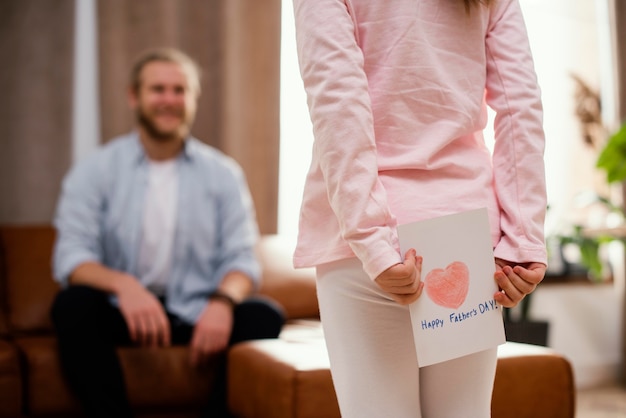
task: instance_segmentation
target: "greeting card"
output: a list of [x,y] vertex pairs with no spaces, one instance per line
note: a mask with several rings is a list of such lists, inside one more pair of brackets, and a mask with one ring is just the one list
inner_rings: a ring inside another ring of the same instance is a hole
[[484,208],[398,226],[398,231],[402,255],[412,247],[423,258],[422,275],[424,289],[420,298],[410,306],[410,312],[419,367],[426,366],[460,357],[491,348],[505,342],[502,307],[495,303],[493,296],[498,289],[494,279],[495,267],[487,209]]

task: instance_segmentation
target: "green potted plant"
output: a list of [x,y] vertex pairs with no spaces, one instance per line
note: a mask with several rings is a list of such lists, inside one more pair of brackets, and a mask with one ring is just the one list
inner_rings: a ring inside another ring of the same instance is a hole
[[[601,250],[603,246],[615,241],[625,242],[624,228],[590,228],[585,225],[576,224],[572,226],[572,231],[568,234],[558,236],[562,246],[575,245],[580,250],[580,263],[588,269],[590,280],[598,282],[603,281],[607,274],[607,264],[602,258]],[[623,183],[626,178],[626,122],[620,129],[611,136],[601,150],[597,159],[596,167],[605,171],[607,184]],[[623,207],[613,204],[610,199],[596,195],[596,201],[605,207],[607,213],[618,213],[623,220],[625,214]]]
[[530,306],[532,299],[532,293],[523,299],[515,310],[519,310],[519,314],[515,316],[514,309],[504,308],[504,322],[506,338],[507,341],[547,346],[548,339],[549,325],[548,321],[530,319],[529,314]]
[[626,123],[624,123],[619,130],[610,137],[599,155],[596,166],[606,172],[607,178],[607,182],[610,184],[618,182],[623,182],[626,178]]

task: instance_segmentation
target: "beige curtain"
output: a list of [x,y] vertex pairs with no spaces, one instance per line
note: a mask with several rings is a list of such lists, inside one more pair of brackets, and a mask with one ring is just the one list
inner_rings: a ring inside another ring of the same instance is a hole
[[74,0],[1,0],[0,5],[0,48],[4,58],[0,73],[0,89],[3,98],[0,102],[0,216],[1,223],[49,223],[52,219],[61,181],[71,161],[71,133],[74,6]]
[[171,46],[180,48],[197,60],[203,69],[202,91],[197,118],[192,133],[201,140],[222,150],[237,160],[245,170],[255,203],[261,233],[276,233],[277,220],[279,125],[280,13],[280,0],[99,0],[98,5],[98,24],[102,130],[102,137],[105,141],[132,128],[133,120],[127,106],[126,88],[129,68],[135,56],[142,50],[157,46]]

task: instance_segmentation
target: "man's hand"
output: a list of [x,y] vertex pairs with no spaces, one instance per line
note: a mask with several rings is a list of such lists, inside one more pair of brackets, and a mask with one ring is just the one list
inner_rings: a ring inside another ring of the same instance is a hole
[[519,264],[496,258],[496,270],[494,277],[500,289],[494,296],[496,302],[505,307],[511,308],[516,306],[524,297],[532,292],[543,279],[546,271],[547,266],[541,263],[529,263]]
[[375,280],[379,287],[386,292],[397,302],[402,305],[407,305],[415,301],[420,297],[424,285],[421,279],[422,258],[417,256],[415,249],[410,249],[406,254],[403,263],[392,266],[379,275]]
[[169,322],[163,307],[157,298],[140,284],[138,280],[132,276],[122,273],[116,288],[116,294],[118,298],[120,310],[126,321],[132,341],[143,346],[170,346],[170,331]]
[[170,331],[169,322],[161,304],[155,296],[142,286],[138,279],[131,275],[117,270],[111,269],[97,262],[89,262],[81,263],[70,275],[69,280],[71,284],[89,286],[117,296],[120,310],[126,322],[132,342],[145,346],[170,346]]
[[224,351],[227,347],[230,339],[233,325],[233,309],[232,305],[225,301],[218,299],[214,299],[209,301],[195,326],[191,342],[191,362],[193,366],[198,366],[204,363],[213,354]]

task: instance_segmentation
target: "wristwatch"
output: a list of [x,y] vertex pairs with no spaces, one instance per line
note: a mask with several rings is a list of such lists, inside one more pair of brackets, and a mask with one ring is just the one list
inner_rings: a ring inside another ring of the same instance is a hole
[[232,297],[225,292],[220,290],[221,289],[217,289],[211,293],[208,298],[210,300],[220,300],[225,302],[230,305],[233,310],[238,304],[238,302]]

